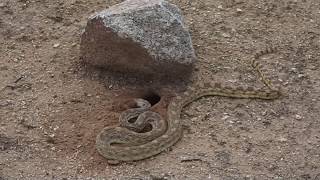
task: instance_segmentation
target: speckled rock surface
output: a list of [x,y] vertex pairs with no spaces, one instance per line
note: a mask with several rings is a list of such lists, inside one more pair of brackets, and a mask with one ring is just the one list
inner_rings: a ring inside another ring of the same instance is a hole
[[163,0],[128,0],[111,7],[90,17],[84,32],[81,38],[81,57],[85,63],[106,68],[113,70],[125,72],[141,72],[149,74],[175,76],[177,75],[184,76],[191,73],[193,65],[196,59],[190,35],[185,25],[180,11],[178,7]]

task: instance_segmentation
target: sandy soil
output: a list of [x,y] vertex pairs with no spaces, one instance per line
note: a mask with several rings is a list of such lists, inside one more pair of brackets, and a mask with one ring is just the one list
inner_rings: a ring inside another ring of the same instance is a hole
[[[141,83],[141,79],[119,75],[114,78],[100,71],[88,71],[79,61],[79,44],[81,31],[85,26],[87,16],[121,1],[117,0],[67,0],[0,0],[0,7],[0,179],[167,179],[320,179],[320,61],[320,0],[203,0],[199,1],[175,0],[170,1],[181,7],[193,37],[193,41],[199,60],[196,73],[192,78],[193,83],[201,81],[220,82],[226,85],[264,87],[247,65],[254,53],[268,46],[280,47],[278,53],[266,56],[262,59],[272,80],[283,89],[285,96],[275,101],[249,100],[238,100],[215,97],[201,99],[184,109],[182,118],[185,130],[183,139],[168,151],[146,160],[113,166],[108,165],[103,157],[98,154],[94,147],[95,136],[103,127],[116,124],[119,111],[116,107],[123,100],[133,98],[141,87],[161,86],[162,82],[149,81]],[[162,85],[168,89],[175,88],[168,85]]]

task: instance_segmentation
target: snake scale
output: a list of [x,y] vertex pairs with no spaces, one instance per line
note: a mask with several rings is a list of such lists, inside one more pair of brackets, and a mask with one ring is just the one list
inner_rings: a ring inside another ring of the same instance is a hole
[[[139,99],[136,99],[137,108],[130,109],[124,112],[120,117],[120,127],[106,127],[96,136],[96,147],[99,153],[107,159],[111,163],[117,163],[121,161],[133,161],[145,159],[158,154],[172,146],[182,137],[182,126],[180,117],[183,107],[204,96],[220,96],[234,98],[246,98],[272,100],[281,97],[281,91],[273,88],[270,81],[263,75],[261,64],[256,60],[263,55],[274,52],[275,49],[267,49],[256,54],[251,65],[257,71],[263,82],[268,88],[268,90],[258,90],[251,88],[238,88],[222,87],[219,83],[210,88],[202,89],[190,88],[182,94],[175,97],[169,104],[167,110],[167,120],[165,120],[157,113],[148,110],[150,107],[149,103]],[[148,122],[152,126],[152,130],[147,132],[140,132]],[[139,117],[136,121],[130,125],[129,118]],[[136,128],[140,126],[140,130]]]

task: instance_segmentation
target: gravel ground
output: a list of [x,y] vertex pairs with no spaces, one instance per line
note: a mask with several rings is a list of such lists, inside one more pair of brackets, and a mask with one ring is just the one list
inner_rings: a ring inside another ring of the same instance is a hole
[[108,165],[103,157],[98,154],[94,147],[95,136],[103,127],[116,124],[119,112],[114,108],[116,104],[134,96],[140,88],[153,87],[175,89],[174,85],[162,85],[162,82],[143,82],[139,79],[120,75],[115,78],[99,70],[89,70],[82,65],[79,59],[79,48],[80,34],[89,15],[121,1],[83,0],[0,0],[0,7],[0,144],[0,179],[168,179],[308,179],[313,180],[320,179],[320,61],[320,0],[203,0],[199,1],[177,0],[170,1],[182,9],[186,22],[190,29],[198,58],[197,70],[191,80],[195,83],[200,81],[219,82],[231,86],[251,86],[259,88],[264,86],[252,72],[248,64],[254,53],[269,46],[278,47],[279,51],[275,54],[265,56],[261,60],[274,84],[281,87],[286,96],[274,101],[252,100],[239,100],[216,97],[200,99],[184,109],[182,118],[185,130],[183,139],[168,151],[146,160],[113,166]]

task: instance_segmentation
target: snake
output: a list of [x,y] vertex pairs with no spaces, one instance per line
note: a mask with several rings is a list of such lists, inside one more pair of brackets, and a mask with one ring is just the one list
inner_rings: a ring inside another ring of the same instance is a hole
[[[236,88],[228,87],[222,87],[220,83],[215,83],[212,87],[202,88],[189,87],[185,92],[174,97],[170,102],[167,109],[167,120],[165,120],[157,113],[149,110],[151,105],[145,100],[141,99],[135,99],[137,108],[128,109],[121,114],[119,120],[121,125],[117,127],[106,127],[96,136],[96,148],[98,152],[110,162],[110,164],[116,164],[120,162],[142,160],[156,155],[166,150],[178,142],[183,137],[183,130],[180,118],[183,108],[193,102],[203,97],[212,96],[219,96],[233,98],[273,100],[278,98],[282,95],[280,90],[273,88],[270,81],[268,81],[261,70],[262,66],[257,60],[260,57],[265,54],[274,52],[274,49],[269,49],[256,54],[251,64],[251,66],[257,71],[263,82],[268,88],[267,90],[259,89],[255,89],[251,87],[246,88],[240,87]],[[151,125],[151,130],[146,132],[142,132],[147,123]],[[131,122],[135,117],[135,121]]]

